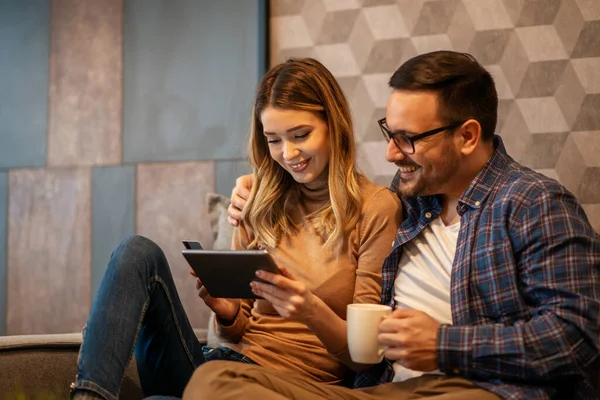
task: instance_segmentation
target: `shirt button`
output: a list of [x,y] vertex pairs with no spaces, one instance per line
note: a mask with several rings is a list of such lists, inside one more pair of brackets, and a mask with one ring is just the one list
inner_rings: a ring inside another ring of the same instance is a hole
[[476,206],[480,206],[481,204],[481,202],[480,201],[476,201],[475,204]]
[[458,368],[454,368],[452,372],[456,375],[458,375],[460,372]]
[[429,219],[430,218],[432,217],[432,214],[429,212],[428,211],[425,215],[425,217]]

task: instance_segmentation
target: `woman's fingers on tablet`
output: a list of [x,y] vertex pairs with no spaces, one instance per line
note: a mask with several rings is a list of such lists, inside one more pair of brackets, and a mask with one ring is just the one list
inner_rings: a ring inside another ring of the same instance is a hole
[[277,287],[271,284],[262,282],[252,281],[250,285],[254,293],[261,296],[262,297],[268,296],[273,297],[273,296],[278,297],[280,296],[276,296],[275,291]]
[[295,281],[283,275],[275,274],[263,270],[259,270],[256,272],[256,276],[274,285],[285,289],[289,289],[294,290],[294,286],[293,284]]
[[202,291],[205,293],[206,293],[206,289],[204,287],[202,283],[199,279],[197,279],[196,284],[196,289],[199,291],[199,297]]
[[273,284],[275,283],[274,281],[277,276],[278,275],[262,270],[257,270],[255,274],[257,277],[266,281]]
[[282,275],[292,280],[296,280],[296,278],[290,271],[287,267],[281,265],[279,267],[282,273]]
[[290,305],[295,309],[302,306],[303,302],[303,297],[293,291],[287,290],[267,283],[257,282],[251,282],[251,286],[254,293],[262,297],[270,302],[275,306],[286,308]]
[[266,281],[279,288],[293,292],[300,295],[304,295],[306,292],[306,285],[302,282],[286,276],[271,273],[264,271],[259,270],[256,274],[258,277]]
[[303,297],[292,293],[286,290],[283,297],[279,297],[284,291],[280,289],[276,289],[271,293],[258,291],[253,289],[254,293],[259,295],[264,299],[270,302],[277,312],[284,318],[302,321],[305,319],[304,302]]
[[198,291],[198,295],[208,306],[211,301],[212,301],[210,296],[207,290],[203,285],[199,278],[197,278],[196,283],[196,288]]
[[207,306],[212,309],[214,306],[215,299],[211,297],[206,288],[202,286],[198,291],[198,296],[204,301]]
[[196,275],[195,271],[191,268],[190,267],[189,272],[192,276],[196,277]]

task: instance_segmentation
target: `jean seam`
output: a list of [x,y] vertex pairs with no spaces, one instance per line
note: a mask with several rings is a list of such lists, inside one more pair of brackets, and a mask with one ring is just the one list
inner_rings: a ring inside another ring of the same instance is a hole
[[[162,287],[167,297],[169,304],[170,309],[174,324],[175,324],[180,341],[184,349],[193,368],[196,367],[193,356],[184,339],[182,330],[177,317],[174,307],[170,292],[167,289],[166,285],[162,279],[157,275],[151,278],[151,283],[158,282]],[[192,334],[196,335],[195,334],[192,326]]]
[[[191,364],[194,369],[196,368],[196,364],[194,358],[183,337],[182,331],[174,309],[173,302],[171,297],[171,293],[167,289],[166,285],[159,275],[155,274],[150,280],[151,283],[153,279],[154,280],[159,281],[167,297],[171,311],[172,317],[174,322],[182,345],[186,353]],[[166,257],[163,252],[164,260],[160,260],[154,259],[154,264],[157,265],[162,261],[167,262]],[[172,275],[170,268],[167,268],[166,271],[171,277],[173,284],[175,281]],[[190,328],[192,329],[192,333],[195,337],[195,333],[190,322]]]
[[[147,297],[149,298],[145,301],[139,321],[137,327],[136,332],[131,350],[127,360],[125,364],[127,366],[130,364],[133,357],[136,345],[141,327],[143,321],[150,302],[150,296]],[[118,386],[117,391],[117,399],[120,392],[120,390],[125,379],[126,375],[125,370],[122,377],[122,378]]]
[[80,347],[77,358],[77,366],[78,370],[76,376],[76,381],[79,377],[79,370],[83,353],[83,344],[85,340],[85,336],[87,325],[87,323],[83,326],[82,331],[82,339]]
[[[87,329],[87,324],[85,324],[82,330],[82,341],[78,355],[77,360],[78,372],[77,372],[74,386],[74,390],[79,389],[87,390],[103,396],[110,400],[114,400],[118,399],[119,394],[121,385],[118,386],[116,395],[112,395],[109,391],[105,389],[101,386],[94,382],[87,380],[81,380],[79,377],[79,369],[83,351],[83,343],[85,340],[85,334]],[[123,382],[125,375],[124,373],[121,383]],[[126,363],[129,364],[130,360]]]
[[[126,359],[125,368],[130,364],[133,357],[141,326],[148,308],[150,302],[149,287],[150,281],[146,287],[147,298],[143,305],[140,317],[137,326],[136,331],[130,353],[127,360]],[[126,370],[124,370],[121,380],[117,388],[117,394],[114,400],[118,399],[120,392],[121,388],[126,377]]]

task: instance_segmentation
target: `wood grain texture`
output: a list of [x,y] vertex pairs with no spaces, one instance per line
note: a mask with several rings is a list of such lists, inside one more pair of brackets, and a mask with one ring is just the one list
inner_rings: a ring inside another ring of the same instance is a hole
[[60,333],[79,331],[83,327],[90,308],[90,255],[91,173],[88,168],[74,169],[34,169],[14,170],[9,172],[8,238],[7,264],[8,268],[7,334],[27,334]]
[[51,11],[51,44],[49,98],[49,122],[47,162],[52,166],[93,165],[119,164],[122,159],[122,100],[123,0],[53,0]]
[[181,241],[186,239],[199,241],[209,248],[213,242],[205,201],[206,194],[214,191],[214,162],[188,162],[184,163],[165,163],[139,164],[137,170],[137,197],[136,232],[153,240],[163,249],[169,262],[178,292],[192,326],[196,328],[206,328],[210,311],[197,296],[194,278],[189,275],[189,266],[181,254],[183,248]]
[[[7,287],[6,275],[7,267],[6,262],[7,256],[6,252],[7,248],[7,238],[8,194],[8,174],[5,172],[0,172],[0,293],[6,293]],[[6,334],[6,295],[0,295],[0,336]]]

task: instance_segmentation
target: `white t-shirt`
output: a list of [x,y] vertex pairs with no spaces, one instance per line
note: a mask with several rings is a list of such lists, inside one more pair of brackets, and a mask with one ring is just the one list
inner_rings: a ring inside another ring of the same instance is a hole
[[[460,226],[460,222],[446,227],[440,217],[437,217],[412,240],[404,244],[401,258],[399,264],[398,274],[394,282],[396,307],[419,310],[428,314],[439,322],[445,324],[452,324],[452,319],[450,305],[450,289],[451,273]],[[422,372],[408,369],[396,362],[393,366],[395,374],[394,381],[401,381],[422,375]],[[430,373],[440,373],[438,370]]]

